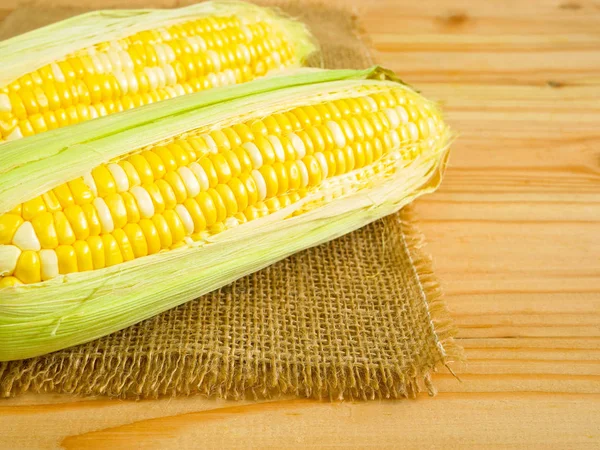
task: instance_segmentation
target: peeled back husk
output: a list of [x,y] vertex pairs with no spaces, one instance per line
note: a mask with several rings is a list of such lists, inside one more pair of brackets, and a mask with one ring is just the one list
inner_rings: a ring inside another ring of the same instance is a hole
[[[102,269],[64,275],[39,283],[11,287],[0,290],[0,361],[27,358],[89,341],[124,328],[211,291],[304,249],[326,242],[395,212],[419,196],[435,190],[440,183],[453,134],[442,122],[436,135],[422,142],[415,157],[404,157],[415,144],[403,143],[383,161],[373,162],[386,170],[376,170],[367,180],[357,172],[330,178],[300,200],[278,211],[175,249],[143,257]],[[209,130],[216,126],[261,117],[274,110],[339,98],[370,86],[386,84],[415,92],[388,71],[377,67],[365,71],[343,70],[334,71],[308,70],[186,96],[5,144],[0,153],[0,215],[22,202],[82,175],[98,165],[138,149],[196,130]],[[432,103],[419,97],[428,108],[438,108]]]

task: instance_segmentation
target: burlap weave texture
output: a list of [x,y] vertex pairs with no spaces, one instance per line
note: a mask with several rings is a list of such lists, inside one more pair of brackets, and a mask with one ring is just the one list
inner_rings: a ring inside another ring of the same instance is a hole
[[[0,363],[0,396],[10,396],[27,391],[44,391],[140,398],[198,393],[229,398],[249,396],[263,397],[284,394],[331,398],[369,398],[411,396],[424,387],[434,392],[428,376],[435,368],[461,357],[460,349],[453,342],[453,328],[444,306],[429,260],[421,251],[423,240],[407,213],[403,212],[384,219],[336,240],[295,255],[212,293],[136,325],[93,342],[28,360]],[[279,5],[283,10],[307,23],[321,44],[322,54],[311,62],[330,68],[363,68],[372,64],[372,57],[358,34],[354,16],[348,11],[323,5],[307,8],[292,2]],[[72,15],[80,10],[58,8],[33,11],[24,7],[10,15],[0,27],[0,39]]]

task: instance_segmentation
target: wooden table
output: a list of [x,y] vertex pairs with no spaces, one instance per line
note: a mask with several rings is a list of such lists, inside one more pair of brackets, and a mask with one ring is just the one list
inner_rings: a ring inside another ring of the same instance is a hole
[[[445,182],[437,194],[418,200],[415,205],[446,292],[447,301],[460,330],[459,339],[471,361],[458,370],[462,384],[445,372],[435,375],[438,397],[398,401],[324,403],[293,399],[261,403],[213,401],[198,397],[139,402],[73,398],[66,396],[27,396],[0,402],[0,447],[137,448],[356,446],[361,447],[465,448],[485,446],[567,448],[598,448],[600,441],[600,5],[597,0],[507,0],[497,1],[437,0],[433,1],[365,0],[358,4],[363,23],[377,50],[379,61],[445,105],[450,123],[460,132]],[[19,0],[3,0],[0,17],[7,15]],[[90,7],[119,1],[89,0]]]

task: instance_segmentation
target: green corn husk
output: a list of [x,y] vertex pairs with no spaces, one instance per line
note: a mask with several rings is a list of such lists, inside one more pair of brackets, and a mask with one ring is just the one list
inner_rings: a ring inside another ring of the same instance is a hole
[[171,25],[208,16],[223,16],[234,15],[251,19],[266,20],[277,25],[285,34],[293,44],[298,58],[297,65],[300,66],[309,55],[318,49],[316,42],[304,24],[286,17],[271,9],[244,2],[223,0],[203,2],[190,6],[174,9],[102,10],[83,14],[29,32],[0,42],[0,87],[6,86],[21,76],[83,49],[89,48],[96,44],[120,39],[138,32]]
[[[31,357],[92,340],[136,323],[218,288],[297,252],[335,238],[395,212],[418,196],[435,190],[440,183],[453,135],[445,125],[438,137],[413,160],[389,158],[385,163],[389,169],[373,177],[368,184],[353,189],[352,173],[327,179],[321,188],[282,210],[211,236],[208,241],[194,242],[182,248],[158,253],[103,269],[60,276],[41,283],[11,287],[0,290],[0,361]],[[377,67],[365,71],[344,70],[332,71],[308,70],[186,96],[4,144],[0,153],[0,215],[20,203],[81,175],[99,164],[142,147],[179,135],[193,129],[209,129],[213,124],[225,125],[240,117],[249,118],[260,117],[275,107],[291,107],[350,95],[358,87],[386,83],[411,91],[389,72]],[[349,187],[347,193],[331,200],[326,197],[341,184]],[[295,217],[290,214],[308,204],[318,205]]]

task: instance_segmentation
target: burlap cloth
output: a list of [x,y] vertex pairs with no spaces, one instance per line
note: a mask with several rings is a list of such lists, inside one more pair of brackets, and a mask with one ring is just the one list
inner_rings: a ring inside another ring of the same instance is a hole
[[[429,259],[421,250],[423,239],[405,210],[331,242],[302,252],[214,292],[131,327],[87,344],[26,360],[0,363],[0,396],[11,396],[24,392],[55,392],[142,398],[199,393],[226,398],[259,397],[287,394],[321,398],[393,398],[413,395],[423,389],[434,393],[429,374],[437,368],[461,357],[461,350],[453,341],[454,329],[448,315]],[[348,10],[322,5],[305,7],[289,2],[278,6],[308,24],[322,45],[322,62],[328,68],[363,68],[373,64],[369,50],[359,35],[354,16]],[[62,8],[44,9],[21,8],[7,17],[0,28],[1,39],[82,11]]]

